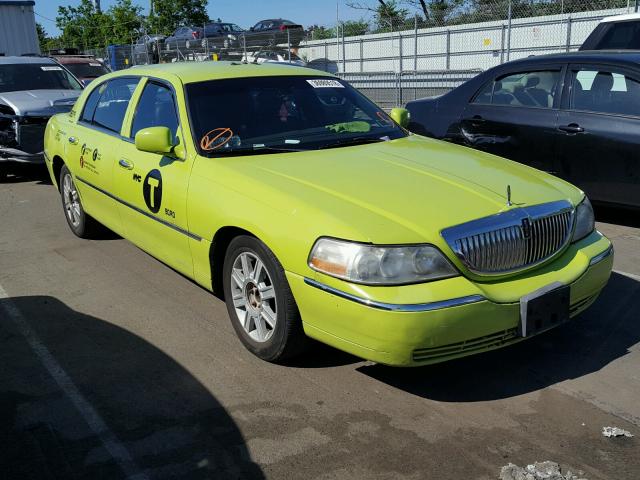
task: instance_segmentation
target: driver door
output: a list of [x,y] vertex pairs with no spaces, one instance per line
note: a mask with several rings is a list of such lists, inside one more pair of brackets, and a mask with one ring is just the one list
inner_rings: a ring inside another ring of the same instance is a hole
[[193,276],[193,266],[188,239],[195,237],[188,230],[186,202],[188,183],[192,165],[192,158],[178,159],[172,156],[140,151],[135,146],[135,134],[143,128],[165,125],[171,132],[175,142],[183,142],[180,131],[180,123],[174,87],[165,81],[145,79],[133,101],[136,103],[127,140],[122,142],[114,170],[114,183],[118,196],[122,201],[119,205],[125,236],[141,248],[187,276]]

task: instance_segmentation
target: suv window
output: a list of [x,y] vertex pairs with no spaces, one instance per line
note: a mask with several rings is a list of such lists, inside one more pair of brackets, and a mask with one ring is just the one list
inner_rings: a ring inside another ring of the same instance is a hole
[[571,109],[613,114],[631,115],[638,116],[640,112],[640,82],[623,74],[604,70],[585,70],[574,71],[570,105]]
[[600,41],[596,44],[595,49],[640,49],[640,21],[625,21],[627,22],[611,23]]
[[545,70],[543,71],[536,71],[513,73],[499,77],[482,88],[474,98],[473,103],[544,108],[552,108],[556,89],[561,77],[561,71]]
[[134,90],[139,81],[139,78],[118,78],[101,85],[98,89],[102,91],[93,117],[92,123],[103,128],[119,133],[121,129],[122,123],[130,100]]
[[134,138],[136,133],[140,130],[144,128],[156,126],[167,126],[171,132],[174,139],[178,128],[178,119],[174,99],[171,90],[167,87],[150,81],[145,87],[137,105],[131,132],[131,138]]

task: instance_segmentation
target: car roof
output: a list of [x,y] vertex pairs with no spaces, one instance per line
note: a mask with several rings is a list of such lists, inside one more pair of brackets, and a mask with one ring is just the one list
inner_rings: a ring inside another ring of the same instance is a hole
[[633,64],[640,64],[640,50],[585,50],[574,52],[533,56],[516,60],[500,65],[501,66],[511,66],[521,64],[525,65],[529,64],[544,63],[578,62],[583,63],[602,63],[611,62]]
[[0,65],[15,64],[51,64],[55,64],[56,62],[50,58],[46,57],[38,56],[0,56]]
[[601,24],[602,23],[621,22],[637,20],[640,20],[640,13],[633,13],[631,14],[627,14],[607,17],[601,20]]
[[162,64],[138,66],[125,70],[121,70],[108,76],[112,77],[132,75],[149,76],[168,79],[176,78],[185,83],[189,83],[220,79],[293,75],[308,76],[322,76],[333,77],[330,73],[303,67],[296,67],[289,65],[267,64],[259,64],[224,61],[204,61],[202,62],[178,62],[167,64]]

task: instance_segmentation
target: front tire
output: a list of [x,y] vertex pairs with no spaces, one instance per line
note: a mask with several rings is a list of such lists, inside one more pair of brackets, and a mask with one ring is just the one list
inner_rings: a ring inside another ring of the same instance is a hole
[[246,348],[255,355],[265,361],[278,362],[294,356],[304,350],[306,342],[298,309],[290,289],[283,269],[276,257],[262,242],[251,236],[239,236],[232,240],[226,252],[223,269],[223,287],[227,308],[234,330]]
[[91,238],[95,233],[98,227],[98,223],[93,218],[86,214],[83,207],[72,176],[65,164],[61,169],[59,181],[62,204],[67,222],[70,228],[75,235],[81,238]]

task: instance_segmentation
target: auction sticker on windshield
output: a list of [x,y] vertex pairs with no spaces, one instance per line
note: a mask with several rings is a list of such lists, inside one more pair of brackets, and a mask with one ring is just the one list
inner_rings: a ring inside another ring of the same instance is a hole
[[315,88],[344,88],[344,86],[338,81],[330,79],[308,79],[307,82]]

